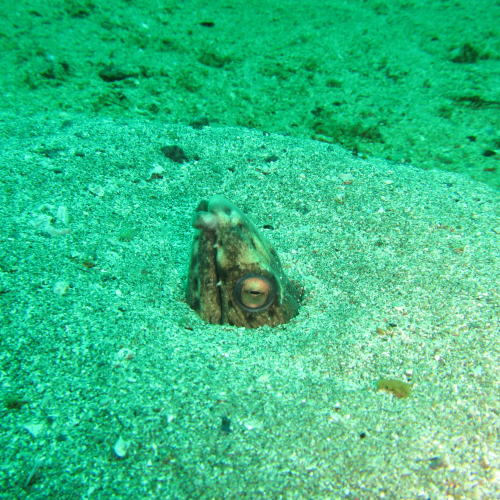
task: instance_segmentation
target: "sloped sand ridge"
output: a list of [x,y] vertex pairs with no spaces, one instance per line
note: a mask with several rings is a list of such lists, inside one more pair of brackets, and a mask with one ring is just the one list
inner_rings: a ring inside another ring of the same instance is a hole
[[[6,497],[153,498],[381,498],[495,497],[495,394],[497,282],[498,197],[490,188],[458,176],[355,157],[338,147],[245,129],[206,127],[201,129],[141,122],[36,117],[28,123],[9,116],[2,121],[2,239],[0,263],[2,415],[0,489]],[[184,287],[192,235],[191,214],[199,200],[217,193],[226,196],[248,214],[276,248],[288,275],[302,284],[306,293],[299,315],[287,325],[256,330],[205,324],[184,303]],[[382,377],[412,384],[410,395],[403,399],[375,388]],[[179,145],[189,160],[179,164],[164,156],[163,146]]]

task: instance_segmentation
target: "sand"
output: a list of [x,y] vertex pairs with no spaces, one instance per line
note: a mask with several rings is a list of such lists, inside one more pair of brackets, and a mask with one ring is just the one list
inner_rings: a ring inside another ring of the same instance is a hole
[[[498,258],[499,36],[500,5],[494,0],[423,1],[337,0],[331,2],[156,0],[24,0],[0,5],[0,221],[0,499],[341,499],[498,499]],[[185,288],[192,236],[191,217],[200,199],[222,194],[248,214],[277,250],[288,276],[305,288],[299,315],[285,325],[252,330],[204,323],[185,303]],[[180,146],[187,160],[179,163],[164,155],[164,146]],[[399,396],[378,386],[399,388]]]
[[375,156],[424,168],[455,171],[500,188],[498,168],[500,53],[498,23],[500,6],[496,0],[432,0],[393,1],[367,0],[332,0],[325,2],[286,0],[239,0],[223,1],[177,0],[65,0],[24,0],[0,6],[0,85],[4,104],[27,116],[42,112],[138,118],[155,121],[187,124],[199,120],[329,141],[370,157]]
[[[2,151],[1,341],[2,415],[0,482],[3,498],[494,498],[498,493],[496,475],[498,325],[497,192],[461,175],[360,158],[337,146],[241,128],[211,126],[200,128],[135,120],[94,119],[79,115],[67,120],[35,115],[31,120],[4,115],[0,131],[4,144]],[[224,194],[249,215],[277,249],[289,277],[301,283],[306,293],[298,316],[286,325],[249,329],[203,323],[183,300],[192,233],[190,219],[198,201],[214,194]],[[383,378],[409,383],[412,392],[405,399],[375,388]],[[167,144],[182,147],[189,161],[177,164],[161,152]]]

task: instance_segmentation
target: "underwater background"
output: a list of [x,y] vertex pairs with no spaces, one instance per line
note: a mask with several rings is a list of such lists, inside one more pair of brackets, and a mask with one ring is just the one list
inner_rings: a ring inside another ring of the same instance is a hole
[[[500,5],[495,1],[382,1],[378,0],[213,2],[161,0],[25,1],[0,6],[1,90],[0,149],[0,498],[181,498],[412,498],[498,498],[498,196]],[[187,304],[185,294],[193,231],[191,220],[199,201],[217,194],[227,197],[249,217],[276,249],[286,274],[304,290],[298,315],[285,324],[254,329],[205,323]]]

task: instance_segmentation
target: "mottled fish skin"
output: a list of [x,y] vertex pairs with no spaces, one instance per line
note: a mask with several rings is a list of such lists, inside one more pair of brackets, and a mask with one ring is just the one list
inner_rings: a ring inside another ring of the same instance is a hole
[[298,313],[300,294],[299,288],[290,282],[284,274],[277,254],[268,241],[260,234],[249,218],[228,200],[220,196],[215,196],[207,200],[201,201],[196,209],[193,220],[193,225],[196,229],[193,244],[187,288],[187,303],[208,323],[227,324],[252,328],[264,325],[273,326],[287,322]]

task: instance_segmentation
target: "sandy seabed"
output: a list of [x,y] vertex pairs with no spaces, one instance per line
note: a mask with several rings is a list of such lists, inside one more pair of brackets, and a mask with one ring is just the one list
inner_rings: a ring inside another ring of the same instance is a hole
[[[498,194],[489,187],[453,173],[426,171],[381,160],[361,159],[337,146],[240,128],[180,126],[136,120],[93,119],[77,115],[65,119],[42,113],[27,121],[4,112],[0,126],[2,141],[0,283],[1,345],[0,496],[8,498],[497,498],[497,465],[498,263]],[[276,248],[288,275],[305,288],[300,314],[287,325],[249,329],[203,323],[183,300],[192,233],[191,215],[199,200],[221,193],[247,213]],[[411,393],[405,399],[375,388],[381,377],[410,383]],[[161,152],[168,144],[181,146],[189,161],[177,164]]]

